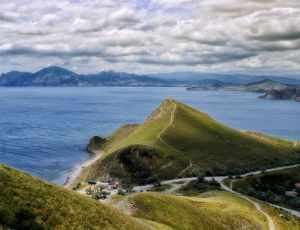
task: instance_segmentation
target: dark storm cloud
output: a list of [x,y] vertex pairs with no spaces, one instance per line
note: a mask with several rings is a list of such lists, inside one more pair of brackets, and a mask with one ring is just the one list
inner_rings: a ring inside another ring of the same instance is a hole
[[250,39],[252,39],[264,41],[289,41],[296,40],[300,39],[300,30],[298,31],[291,31],[284,33],[270,33],[259,35],[254,36],[256,35],[249,36]]

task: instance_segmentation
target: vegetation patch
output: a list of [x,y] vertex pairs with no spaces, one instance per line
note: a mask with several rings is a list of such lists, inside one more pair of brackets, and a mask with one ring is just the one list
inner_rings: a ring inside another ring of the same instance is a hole
[[186,195],[193,195],[212,190],[217,190],[221,189],[220,187],[220,183],[213,179],[214,180],[207,181],[205,180],[203,175],[199,175],[201,176],[198,176],[197,180],[191,181],[186,185],[180,189],[180,192]]
[[87,149],[89,152],[93,152],[93,151],[101,149],[101,148],[106,141],[106,139],[104,138],[102,138],[98,136],[95,136],[91,138],[89,143]]
[[286,169],[277,171],[262,173],[258,175],[250,175],[244,178],[237,179],[233,181],[232,185],[234,190],[247,195],[255,197],[261,200],[280,205],[292,208],[293,209],[300,210],[300,167],[296,167],[294,168]]

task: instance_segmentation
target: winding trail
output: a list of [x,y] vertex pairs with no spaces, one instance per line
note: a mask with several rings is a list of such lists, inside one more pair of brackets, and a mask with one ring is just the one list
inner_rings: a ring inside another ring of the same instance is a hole
[[173,104],[173,108],[171,114],[171,118],[169,124],[164,127],[158,134],[156,140],[159,140],[169,147],[171,149],[172,149],[177,152],[181,154],[188,160],[189,160],[189,165],[184,169],[180,172],[179,173],[178,175],[182,175],[186,170],[194,166],[194,167],[198,167],[196,168],[200,169],[200,167],[192,163],[192,160],[188,157],[184,153],[170,145],[164,140],[161,136],[172,124],[174,120],[174,115],[176,111],[177,107],[177,105],[175,104],[173,99],[170,99],[171,103]]
[[177,106],[174,102],[173,99],[170,99],[172,104],[173,104],[173,109],[171,113],[171,118],[169,124],[166,126],[158,133],[157,138],[157,139],[161,139],[160,140],[168,145],[169,144],[165,142],[161,137],[162,133],[164,133],[172,124],[174,120],[174,115],[177,108]]
[[[228,188],[223,182],[224,179],[229,177],[227,176],[223,177],[205,177],[206,180],[210,180],[214,179],[218,181],[223,189],[227,191],[235,194],[241,198],[246,200],[254,205],[258,212],[262,213],[265,217],[268,223],[268,230],[275,230],[274,223],[272,219],[267,213],[263,211],[260,205],[256,202],[248,197],[233,190],[232,191],[232,186],[233,180]],[[182,175],[185,171],[194,166],[191,159],[187,157],[184,153],[169,145],[161,136],[172,124],[174,120],[174,115],[176,111],[177,107],[172,98],[170,100],[173,105],[173,109],[171,113],[171,118],[169,124],[162,129],[158,134],[156,140],[160,140],[162,142],[170,148],[180,153],[186,157],[189,161],[189,166],[182,170],[178,175]],[[190,181],[198,179],[195,177],[188,177],[190,178],[185,178],[163,181],[161,183],[162,185],[167,184],[173,184],[171,189],[167,190],[166,193],[170,193],[174,192],[179,189]],[[300,166],[298,165],[287,166],[269,169],[265,171],[268,172],[280,170]],[[135,190],[142,191],[149,189],[153,187],[153,185],[146,185],[142,186],[138,186],[134,187]],[[255,175],[261,173],[261,170],[252,172],[241,175],[243,177],[250,175],[250,174]],[[295,215],[296,210],[291,210],[270,204],[271,205],[278,208],[281,208]],[[177,182],[185,182],[182,184],[174,184]]]
[[[254,205],[258,212],[262,213],[266,218],[268,223],[268,229],[271,230],[275,230],[275,228],[274,223],[272,219],[267,213],[263,211],[261,207],[258,203],[251,199],[246,196],[239,193],[226,186],[223,182],[224,178],[222,177],[216,177],[215,179],[220,183],[221,187],[222,188],[227,191],[232,193],[240,197],[241,198],[246,200]],[[231,182],[230,187],[232,187],[232,183]]]

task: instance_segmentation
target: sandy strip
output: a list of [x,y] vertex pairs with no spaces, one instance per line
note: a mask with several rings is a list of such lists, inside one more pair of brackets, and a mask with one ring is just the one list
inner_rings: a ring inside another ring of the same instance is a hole
[[67,188],[71,186],[74,181],[78,178],[83,169],[84,168],[89,166],[95,162],[102,157],[101,151],[96,151],[98,152],[93,153],[92,158],[87,161],[83,162],[82,164],[78,166],[73,169],[63,185],[63,186]]

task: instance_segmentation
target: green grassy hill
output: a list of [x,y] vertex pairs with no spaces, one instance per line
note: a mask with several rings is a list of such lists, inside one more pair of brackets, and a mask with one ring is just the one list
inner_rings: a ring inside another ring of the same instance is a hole
[[168,99],[163,102],[146,120],[144,123],[137,125],[127,125],[122,127],[112,135],[106,138],[105,143],[95,144],[97,138],[93,138],[93,146],[98,146],[89,150],[96,151],[102,148],[103,157],[92,165],[84,169],[79,180],[83,180],[105,176],[123,178],[128,177],[138,182],[146,183],[157,177],[164,179],[189,176],[205,172],[209,174],[233,174],[262,168],[269,167],[296,162],[297,158],[296,156],[300,151],[300,146],[289,141],[258,134],[253,132],[241,132],[226,126],[216,121],[206,114],[198,111],[188,106],[174,100]]
[[[130,212],[133,217],[137,218],[158,230],[164,229],[197,230],[206,229],[204,230],[231,229],[268,229],[268,225],[266,219],[261,213],[257,211],[253,204],[243,199],[224,191],[212,191],[196,196],[181,196],[167,195],[159,193],[152,193],[147,192],[134,194],[124,197],[117,197],[113,203],[117,207],[122,208],[127,206],[123,205],[128,203],[127,207],[131,207],[131,210],[126,209],[124,210]],[[300,229],[300,223],[288,214],[284,213],[286,220],[279,218],[280,211],[269,206],[263,206],[265,211],[271,216],[277,230]]]
[[96,201],[60,187],[33,177],[29,175],[0,164],[0,229],[28,229],[32,230],[39,229],[129,229],[147,229],[144,225],[139,222],[115,209]]
[[[300,183],[300,167],[293,168],[276,171],[263,173],[258,175],[251,175],[244,178],[236,179],[232,182],[233,189],[245,194],[249,195],[268,202],[288,207],[300,211],[300,189],[295,187],[295,183]],[[285,191],[296,191],[297,195],[294,197],[290,197],[285,195]]]

